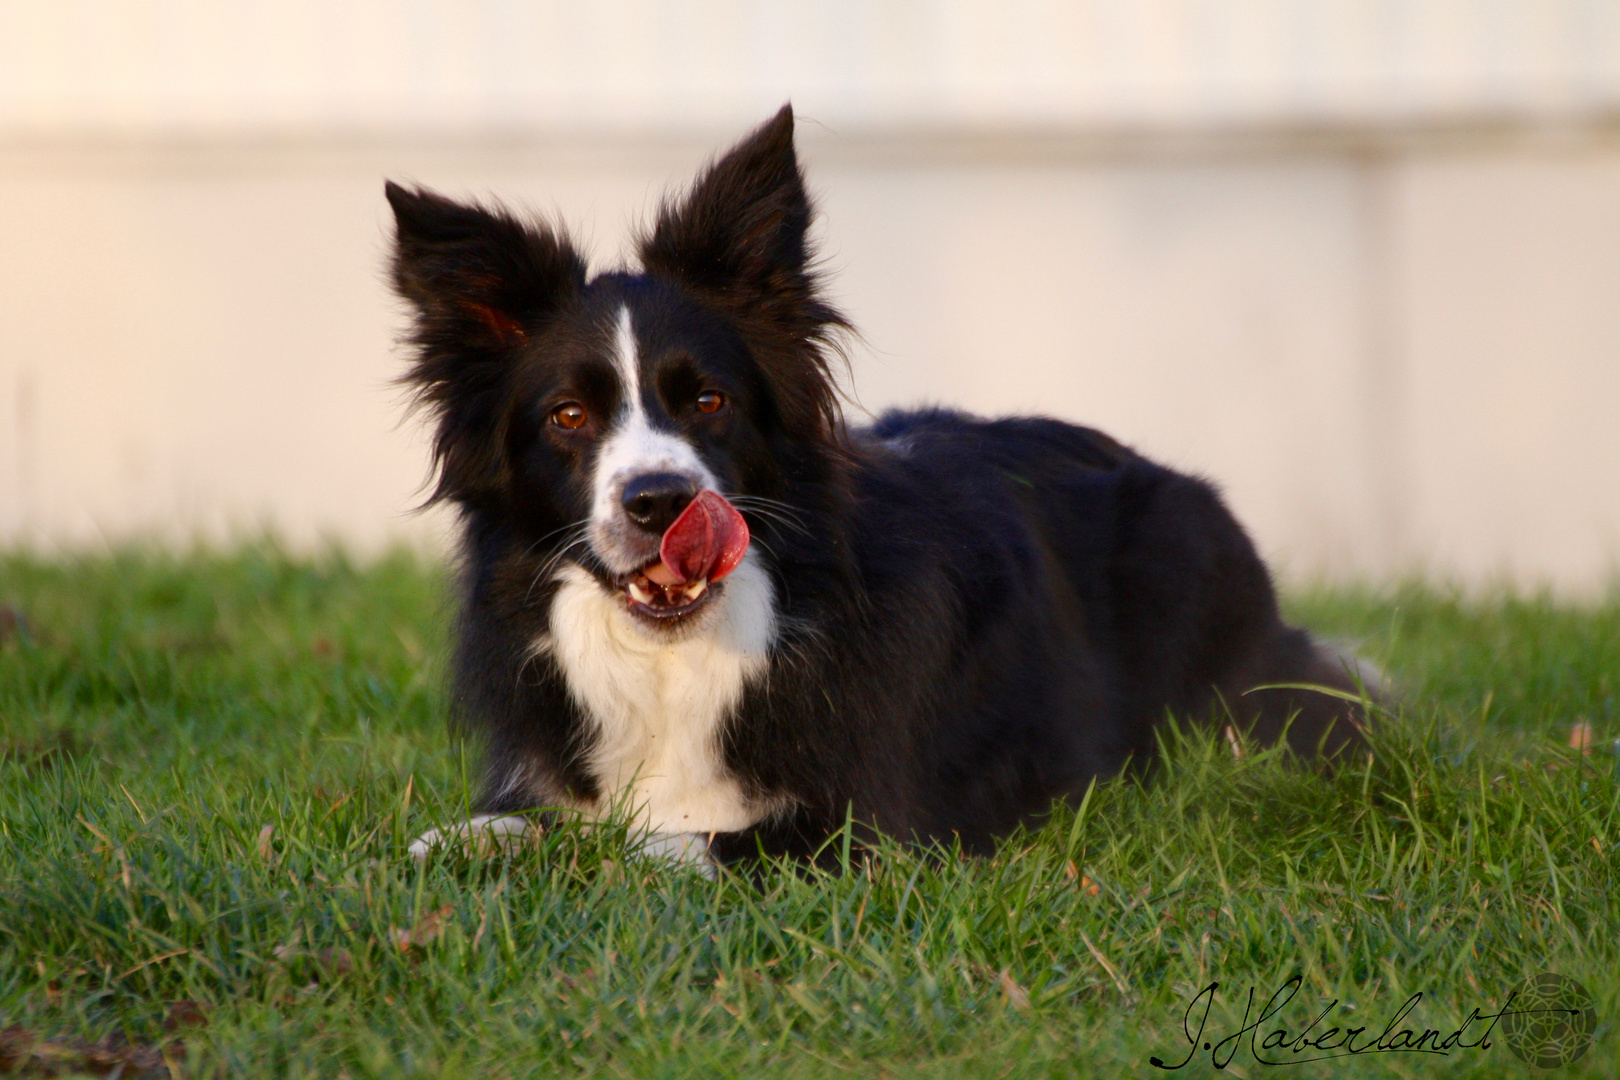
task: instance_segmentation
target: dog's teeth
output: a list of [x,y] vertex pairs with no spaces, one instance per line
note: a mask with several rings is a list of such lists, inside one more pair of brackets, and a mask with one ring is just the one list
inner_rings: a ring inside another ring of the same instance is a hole
[[632,599],[641,604],[651,604],[653,600],[652,593],[647,590],[639,580],[632,580],[628,583],[627,590]]
[[688,603],[697,600],[706,590],[708,583],[707,579],[700,579],[684,589],[684,594]]

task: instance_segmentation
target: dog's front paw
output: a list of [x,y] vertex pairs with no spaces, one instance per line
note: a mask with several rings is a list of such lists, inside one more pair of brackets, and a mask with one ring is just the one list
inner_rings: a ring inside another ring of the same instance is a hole
[[653,832],[642,836],[635,854],[642,858],[666,862],[695,870],[710,880],[718,880],[718,865],[711,856],[708,834],[698,833],[663,833]]
[[412,857],[422,859],[435,850],[455,846],[471,854],[491,854],[517,846],[530,831],[539,829],[538,825],[519,815],[475,815],[465,822],[432,830],[419,837],[410,844],[408,850]]

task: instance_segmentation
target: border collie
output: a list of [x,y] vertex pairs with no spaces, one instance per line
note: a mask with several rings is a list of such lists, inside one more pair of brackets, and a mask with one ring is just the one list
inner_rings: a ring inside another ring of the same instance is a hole
[[850,818],[865,830],[977,851],[1102,777],[1154,757],[1156,728],[1170,716],[1237,724],[1262,744],[1282,740],[1301,754],[1337,754],[1361,742],[1363,716],[1347,699],[1280,683],[1359,691],[1352,665],[1280,620],[1271,581],[1251,542],[1209,484],[1159,466],[1097,431],[1039,417],[988,420],[940,409],[888,413],[865,429],[845,425],[833,371],[847,320],[820,294],[806,235],[813,215],[795,152],[793,111],[787,107],[703,171],[683,197],[666,204],[637,244],[640,267],[592,276],[564,233],[544,223],[390,183],[386,190],[398,223],[392,280],[413,311],[414,364],[406,378],[435,418],[436,498],[460,508],[465,564],[454,676],[454,715],[482,742],[487,764],[474,820],[419,839],[418,855],[453,836],[510,836],[557,810],[595,817],[623,805],[660,852],[719,864],[758,853],[809,857]]

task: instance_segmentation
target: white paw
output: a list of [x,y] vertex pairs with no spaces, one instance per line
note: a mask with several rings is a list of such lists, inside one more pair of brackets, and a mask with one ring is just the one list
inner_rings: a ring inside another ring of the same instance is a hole
[[407,850],[412,857],[422,859],[435,849],[452,845],[460,846],[470,854],[491,854],[518,845],[529,831],[540,827],[517,815],[475,815],[466,822],[429,831],[413,841]]
[[[639,846],[635,851],[635,855],[641,858],[666,862],[695,870],[710,880],[718,880],[718,867],[710,856],[708,834],[698,833],[654,833],[645,834],[639,838]],[[638,838],[631,838],[634,843]]]

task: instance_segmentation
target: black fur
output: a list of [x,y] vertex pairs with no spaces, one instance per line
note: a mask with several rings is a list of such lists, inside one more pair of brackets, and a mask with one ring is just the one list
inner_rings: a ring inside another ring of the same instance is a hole
[[[556,229],[389,184],[399,226],[394,281],[415,310],[416,365],[407,377],[437,416],[438,497],[458,503],[465,525],[465,579],[455,672],[456,714],[488,747],[484,812],[520,811],[599,793],[586,761],[594,733],[552,661],[532,657],[529,643],[547,631],[556,560],[571,560],[616,587],[588,545],[561,550],[587,508],[596,424],[618,406],[605,352],[615,310],[631,307],[657,422],[691,442],[744,513],[774,581],[782,630],[765,678],[750,684],[723,729],[724,761],[749,790],[786,809],[748,832],[715,838],[716,855],[808,851],[852,814],[863,824],[909,839],[960,841],[973,851],[1153,751],[1154,729],[1169,715],[1204,719],[1226,706],[1264,742],[1286,737],[1300,753],[1340,752],[1361,740],[1358,710],[1311,691],[1245,691],[1264,682],[1314,682],[1354,691],[1346,672],[1279,617],[1270,580],[1250,541],[1209,485],[1154,464],[1098,432],[1043,418],[984,420],[945,410],[889,413],[867,430],[845,430],[828,352],[846,320],[818,295],[805,238],[812,214],[793,147],[793,115],[788,107],[703,173],[684,200],[666,206],[639,247],[644,271],[587,278],[581,260]],[[700,385],[721,387],[732,405],[718,420],[684,407]],[[545,422],[562,399],[583,401],[593,420],[577,433]]]

